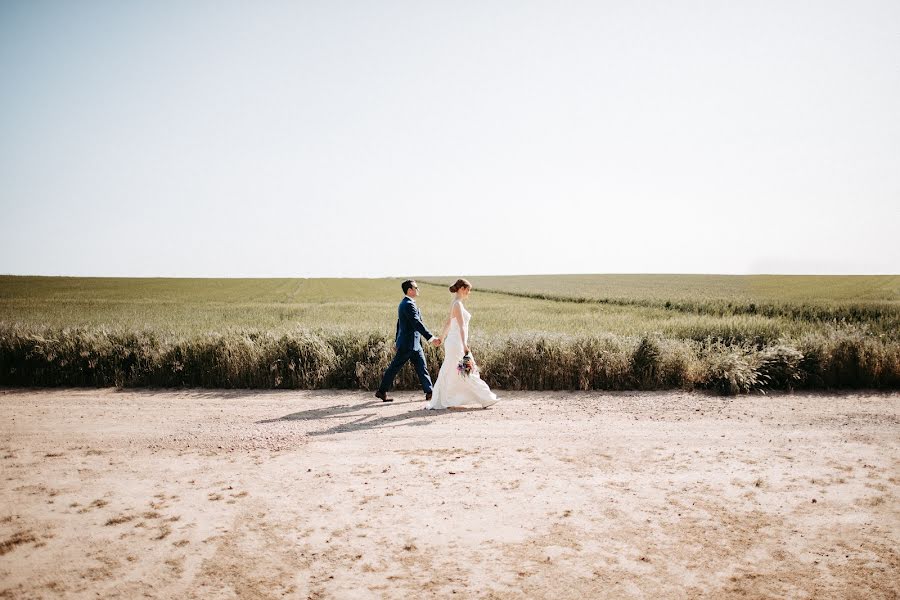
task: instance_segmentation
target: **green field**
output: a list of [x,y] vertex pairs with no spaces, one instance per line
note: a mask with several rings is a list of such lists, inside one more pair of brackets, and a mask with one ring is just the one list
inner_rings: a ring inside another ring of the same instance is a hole
[[[565,276],[497,277],[472,278],[475,289],[469,302],[475,334],[495,336],[521,333],[574,334],[578,335],[604,333],[637,336],[655,332],[667,337],[698,339],[713,337],[772,340],[832,326],[834,320],[861,322],[876,333],[897,335],[900,310],[900,276],[863,277],[611,275],[571,275]],[[9,277],[0,277],[0,322],[8,324],[103,327],[135,331],[148,330],[181,335],[249,329],[276,331],[304,328],[390,333],[394,326],[396,306],[402,296],[398,279],[140,279]],[[445,317],[451,297],[440,277],[422,277],[420,305],[427,323],[437,328]],[[796,313],[806,308],[812,318],[797,318]]]
[[[726,387],[737,391],[760,388],[774,379],[756,364],[777,349],[799,352],[808,363],[815,354],[816,374],[794,365],[799,374],[780,386],[894,386],[900,342],[900,276],[553,275],[549,276],[470,277],[475,289],[467,305],[472,313],[473,345],[480,353],[485,372],[509,387],[567,388],[691,387],[715,380],[712,369],[744,371],[748,382],[733,381]],[[399,279],[135,279],[2,276],[0,284],[0,384],[204,385],[280,387],[284,381],[296,386],[369,387],[389,349],[401,293]],[[318,378],[300,377],[295,366],[281,376],[277,347],[300,339],[331,350]],[[452,299],[446,288],[455,277],[421,277],[420,307],[428,327],[438,331]],[[161,363],[176,348],[220,347],[227,342],[244,349],[229,358],[207,356],[213,375],[185,372],[184,361],[176,358],[172,376]],[[89,365],[111,360],[109,353],[136,354],[125,346],[143,343],[152,349],[144,379],[111,363],[102,378]],[[103,358],[62,358],[67,352],[92,353],[91,344],[105,348]],[[825,360],[838,352],[843,363],[839,368]],[[737,361],[737,366],[718,365],[711,357]],[[436,364],[440,353],[430,351],[430,360]],[[267,366],[276,376],[263,374]],[[414,385],[408,376],[402,385]]]
[[481,288],[533,294],[546,294],[564,297],[664,303],[668,301],[681,302],[754,302],[758,304],[805,303],[848,303],[887,302],[900,303],[900,276],[858,276],[734,275],[547,275],[543,276],[485,276],[477,278]]

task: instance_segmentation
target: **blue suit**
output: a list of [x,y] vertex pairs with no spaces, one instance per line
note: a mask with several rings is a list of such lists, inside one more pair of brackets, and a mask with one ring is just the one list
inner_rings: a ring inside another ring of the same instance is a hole
[[398,372],[407,361],[412,361],[421,384],[426,394],[432,393],[432,382],[429,376],[421,343],[421,336],[425,336],[426,340],[430,340],[433,336],[424,325],[418,308],[412,298],[405,296],[398,307],[398,317],[395,340],[397,348],[397,353],[385,372],[378,392],[388,392]]

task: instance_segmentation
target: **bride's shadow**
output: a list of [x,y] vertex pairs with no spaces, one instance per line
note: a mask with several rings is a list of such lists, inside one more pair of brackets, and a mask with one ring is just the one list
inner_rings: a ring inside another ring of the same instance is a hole
[[[451,414],[482,410],[478,408],[461,407],[439,410],[426,410],[420,407],[425,403],[419,399],[415,401],[397,402],[388,404],[378,401],[369,401],[353,405],[344,404],[292,413],[278,418],[257,421],[257,424],[263,424],[290,421],[320,421],[345,418],[349,416],[356,416],[352,421],[339,423],[321,431],[309,431],[308,436],[321,436],[380,428],[403,426],[425,426],[430,424],[433,418]],[[358,412],[382,407],[403,405],[406,404],[419,405],[420,408],[402,413],[378,417],[376,412]]]

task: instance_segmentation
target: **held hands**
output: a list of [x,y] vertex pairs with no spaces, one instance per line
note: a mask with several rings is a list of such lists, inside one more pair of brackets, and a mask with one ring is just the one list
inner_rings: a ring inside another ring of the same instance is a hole
[[435,336],[429,341],[436,347],[437,347],[441,345],[441,341],[440,337]]

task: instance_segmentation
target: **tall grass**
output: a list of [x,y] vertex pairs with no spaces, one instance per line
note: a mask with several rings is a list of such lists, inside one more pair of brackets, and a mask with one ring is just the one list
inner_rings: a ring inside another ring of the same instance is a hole
[[[133,332],[102,329],[31,327],[0,325],[0,386],[74,386],[268,388],[314,389],[319,388],[374,389],[393,354],[392,339],[380,333],[333,332],[299,329],[278,334],[249,331],[191,337],[161,336],[153,331]],[[795,343],[786,341],[770,346],[727,344],[714,340],[696,341],[648,337],[544,335],[513,336],[472,343],[484,379],[498,389],[535,390],[712,389],[727,394],[773,389],[869,388],[900,389],[900,347],[849,328],[826,335],[809,335]],[[398,377],[397,388],[418,389],[417,379],[409,366]],[[429,348],[426,353],[431,374],[437,374],[442,351]]]

